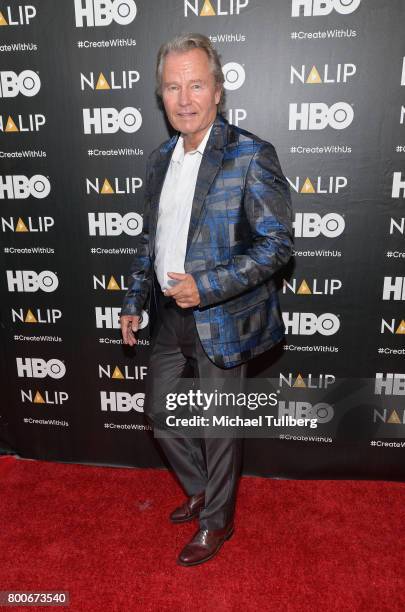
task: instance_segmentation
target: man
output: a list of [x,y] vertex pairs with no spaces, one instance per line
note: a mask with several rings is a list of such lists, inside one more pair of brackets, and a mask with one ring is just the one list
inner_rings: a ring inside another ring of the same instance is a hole
[[[176,389],[179,378],[189,373],[198,379],[219,379],[238,384],[246,376],[246,362],[282,340],[284,332],[273,276],[289,259],[291,251],[291,207],[288,187],[273,146],[250,133],[230,125],[218,112],[224,80],[218,55],[207,38],[199,34],[187,34],[175,38],[160,48],[157,63],[157,93],[161,96],[168,120],[178,134],[153,151],[147,162],[144,228],[137,255],[132,264],[128,288],[121,313],[121,324],[124,343],[134,346],[142,307],[149,307],[152,330],[151,353],[146,392],[145,413],[154,424],[155,436],[164,430],[162,419],[165,395]],[[241,462],[241,437],[218,438],[160,435],[159,442],[188,496],[184,504],[172,512],[170,519],[176,524],[199,517],[199,530],[181,552],[177,562],[186,566],[202,563],[213,557],[232,534],[236,492]]]

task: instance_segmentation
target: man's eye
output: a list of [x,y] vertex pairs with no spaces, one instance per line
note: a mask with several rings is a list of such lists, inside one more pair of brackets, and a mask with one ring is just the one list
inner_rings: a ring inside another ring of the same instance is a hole
[[201,85],[197,84],[195,84],[194,86],[193,84],[193,89],[201,89]]

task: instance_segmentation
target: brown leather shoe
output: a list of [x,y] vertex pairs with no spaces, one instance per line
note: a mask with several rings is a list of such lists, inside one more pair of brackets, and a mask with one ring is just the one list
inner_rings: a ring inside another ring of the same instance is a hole
[[188,498],[184,504],[174,510],[170,515],[170,520],[174,523],[181,523],[189,521],[197,517],[200,511],[204,507],[205,499],[205,493],[204,491],[200,493],[192,496]]
[[232,537],[234,530],[233,523],[229,523],[226,527],[216,530],[201,529],[196,533],[192,539],[183,549],[178,558],[178,564],[185,566],[192,566],[197,565],[209,560],[217,554],[225,541]]

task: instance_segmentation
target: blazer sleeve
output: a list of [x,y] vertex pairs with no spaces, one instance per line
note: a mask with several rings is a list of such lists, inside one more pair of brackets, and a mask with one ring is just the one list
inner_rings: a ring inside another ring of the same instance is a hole
[[292,252],[292,213],[290,192],[287,181],[282,172],[276,151],[271,143],[261,143],[250,161],[245,178],[243,201],[243,208],[246,218],[239,221],[248,222],[252,238],[244,253],[232,256],[228,263],[210,269],[192,272],[198,288],[201,300],[200,307],[212,305],[232,298],[266,281],[288,261]]
[[151,289],[153,271],[150,257],[149,238],[149,230],[150,208],[151,197],[150,188],[150,178],[151,158],[150,156],[147,163],[146,172],[143,225],[143,230],[137,245],[137,252],[132,261],[127,280],[128,289],[124,297],[123,304],[121,310],[121,315],[136,315],[140,316]]

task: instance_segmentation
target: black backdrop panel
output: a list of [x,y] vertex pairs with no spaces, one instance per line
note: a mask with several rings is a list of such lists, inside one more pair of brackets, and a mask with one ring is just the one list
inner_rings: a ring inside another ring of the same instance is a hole
[[250,363],[251,378],[272,378],[288,399],[279,414],[319,416],[323,425],[315,436],[308,428],[292,435],[246,441],[244,471],[258,476],[404,479],[405,417],[404,402],[405,258],[405,43],[401,26],[405,18],[405,4],[399,0],[383,4],[377,0],[161,0],[24,1],[0,5],[0,145],[1,329],[2,402],[0,409],[0,452],[14,452],[24,457],[140,467],[164,465],[143,415],[144,386],[148,365],[148,322],[146,312],[137,349],[123,347],[117,324],[130,263],[142,228],[144,171],[147,154],[170,135],[154,92],[155,57],[161,43],[179,32],[198,31],[210,36],[221,54],[226,82],[226,116],[232,122],[274,143],[293,193],[295,254],[278,279],[287,334],[285,344]]

